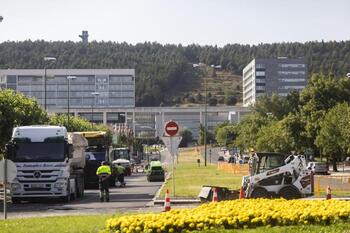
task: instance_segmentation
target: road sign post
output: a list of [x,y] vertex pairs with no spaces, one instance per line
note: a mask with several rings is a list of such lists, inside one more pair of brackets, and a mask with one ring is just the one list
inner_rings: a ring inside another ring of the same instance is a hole
[[165,123],[164,130],[165,134],[162,138],[162,140],[167,148],[168,148],[170,154],[172,158],[172,184],[173,188],[172,192],[174,197],[175,195],[175,168],[174,170],[175,162],[175,157],[177,154],[177,150],[180,143],[182,139],[182,137],[178,136],[176,136],[179,130],[179,128],[178,124],[174,121],[169,121]]
[[15,163],[14,163],[10,160],[4,159],[0,161],[0,167],[2,170],[2,172],[0,172],[0,182],[3,182],[3,188],[4,192],[3,196],[4,196],[3,212],[4,219],[7,219],[7,183],[8,183],[12,182],[15,178],[17,174],[17,169]]

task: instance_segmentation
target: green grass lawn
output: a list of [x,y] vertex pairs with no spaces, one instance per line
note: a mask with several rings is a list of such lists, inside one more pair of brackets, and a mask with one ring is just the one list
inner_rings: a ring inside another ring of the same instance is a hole
[[[179,163],[176,167],[175,172],[175,193],[176,197],[197,197],[203,185],[219,186],[226,187],[233,189],[237,189],[241,186],[242,175],[236,175],[228,173],[222,171],[217,169],[216,165],[211,164],[207,164],[207,168],[203,165],[203,161],[199,168],[197,162],[198,154],[195,150],[185,150],[180,152]],[[162,198],[167,188],[169,189],[170,195],[173,196],[172,183],[172,176],[166,182],[161,194]],[[167,168],[171,173],[171,166]]]
[[113,216],[111,215],[83,215],[79,216],[61,216],[55,217],[33,218],[10,219],[6,220],[0,220],[0,232],[3,233],[59,233],[82,233],[80,232],[89,233],[96,233],[105,228],[105,220]]

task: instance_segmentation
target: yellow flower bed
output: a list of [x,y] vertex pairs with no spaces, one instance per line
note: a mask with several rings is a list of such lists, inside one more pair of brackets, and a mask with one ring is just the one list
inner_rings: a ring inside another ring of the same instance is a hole
[[137,232],[181,232],[221,228],[231,229],[236,228],[242,228],[264,226],[308,224],[327,224],[350,220],[350,202],[346,201],[330,200],[292,200],[276,199],[272,200],[268,199],[245,199],[241,200],[225,201],[222,202],[205,204],[193,209],[179,209],[157,214],[142,214],[119,217],[108,219],[106,223],[106,230],[109,232],[124,232],[128,233]]

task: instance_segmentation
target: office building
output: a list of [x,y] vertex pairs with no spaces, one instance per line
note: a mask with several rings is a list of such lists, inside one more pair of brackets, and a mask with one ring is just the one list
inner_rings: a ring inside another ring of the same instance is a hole
[[289,58],[281,57],[276,59],[253,59],[243,70],[243,106],[246,107],[255,103],[257,98],[262,95],[272,95],[273,92],[281,96],[286,96],[293,90],[301,91],[307,84],[307,66],[304,58],[299,58],[291,59]]
[[[135,71],[132,69],[47,69],[46,82],[45,81],[44,69],[9,69],[7,70],[0,70],[0,88],[8,88],[22,93],[27,96],[36,98],[39,103],[44,106],[45,102],[48,111],[55,109],[67,109],[68,103],[68,76],[75,77],[69,81],[69,103],[71,108],[89,109],[93,108],[110,108],[114,107],[121,108],[128,108],[135,107]],[[45,99],[45,88],[46,90],[46,102]]]

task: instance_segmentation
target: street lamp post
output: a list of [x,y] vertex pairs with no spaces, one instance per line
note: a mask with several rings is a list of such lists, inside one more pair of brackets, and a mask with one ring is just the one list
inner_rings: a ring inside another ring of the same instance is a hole
[[54,57],[44,57],[44,64],[45,62],[44,67],[44,108],[46,112],[47,108],[47,83],[46,85],[47,79],[47,67],[49,62],[55,62],[56,60],[56,58]]
[[205,152],[204,157],[204,165],[206,168],[207,164],[207,79],[206,77],[204,78],[205,84],[205,114],[204,125],[205,123],[204,128],[204,154]]
[[94,97],[93,98],[92,108],[91,115],[92,113],[91,118],[91,124],[93,128],[93,124],[94,118],[93,116],[94,112],[94,105],[96,100],[96,96],[98,96],[101,94],[98,92],[94,92],[90,94]]
[[74,79],[76,79],[76,77],[74,76],[67,76],[68,86],[68,104],[67,109],[68,113],[67,118],[67,129],[69,132],[70,128],[70,81]]
[[[205,106],[204,115],[205,113],[204,120],[204,166],[207,166],[207,79],[208,78],[204,77],[205,91]],[[194,68],[208,67],[207,66],[207,65],[203,63],[199,63],[197,64],[192,64]],[[221,67],[221,65],[211,65],[210,67],[214,69],[214,72],[216,68],[220,69]]]

